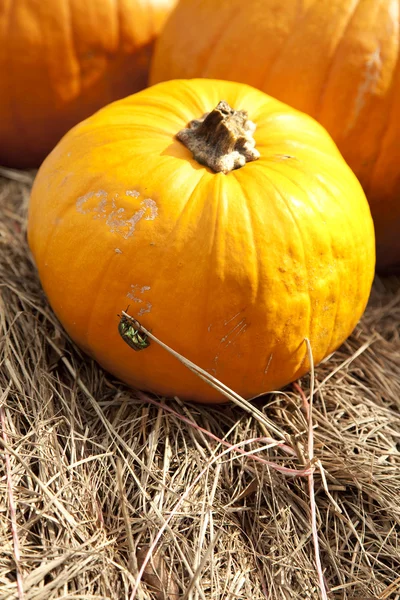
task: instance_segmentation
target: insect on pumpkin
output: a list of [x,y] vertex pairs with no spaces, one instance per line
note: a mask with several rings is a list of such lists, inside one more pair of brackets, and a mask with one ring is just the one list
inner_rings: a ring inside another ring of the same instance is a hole
[[118,327],[118,331],[121,337],[130,347],[136,351],[139,351],[147,348],[150,344],[150,342],[147,335],[140,331],[139,327],[135,327],[135,320],[128,317],[122,314]]

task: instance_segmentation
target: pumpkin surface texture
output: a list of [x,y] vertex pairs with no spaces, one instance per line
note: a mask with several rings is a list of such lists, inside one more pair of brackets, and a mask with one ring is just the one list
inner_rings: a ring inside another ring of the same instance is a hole
[[342,154],[359,179],[369,200],[375,224],[377,249],[377,265],[380,270],[400,270],[400,0],[239,0],[181,0],[169,19],[156,47],[150,82],[155,83],[166,79],[204,77],[239,81],[254,86],[312,116],[324,125],[333,138]]
[[366,306],[374,273],[374,233],[369,207],[361,186],[325,130],[318,122],[249,86],[230,82],[198,79],[170,81],[152,87],[110,105],[70,130],[43,163],[34,184],[29,209],[28,238],[43,286],[50,303],[71,337],[106,369],[130,385],[168,395],[205,402],[220,402],[225,399],[158,345],[131,331],[119,316],[129,305],[129,313],[161,340],[247,398],[283,386],[309,370],[305,338],[309,338],[316,364],[338,347],[352,331]]
[[0,164],[15,167],[37,167],[68,129],[108,103],[144,88],[147,84],[148,72],[153,43],[176,0],[0,0]]

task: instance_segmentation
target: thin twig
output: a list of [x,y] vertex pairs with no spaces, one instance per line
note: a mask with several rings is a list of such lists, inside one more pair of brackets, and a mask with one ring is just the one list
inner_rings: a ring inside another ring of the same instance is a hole
[[316,564],[321,594],[323,600],[328,600],[327,592],[325,584],[321,561],[317,524],[316,509],[314,482],[314,446],[313,423],[313,407],[314,385],[315,377],[313,356],[310,341],[306,338],[307,351],[310,367],[310,397],[308,411],[308,457],[311,468],[308,477],[310,501],[312,530]]
[[121,507],[126,530],[127,541],[129,553],[129,559],[128,564],[130,572],[134,575],[137,570],[135,564],[135,546],[132,532],[131,523],[128,512],[125,492],[123,482],[122,462],[120,457],[116,457],[116,462],[117,482],[119,490],[121,501]]
[[203,556],[201,561],[196,570],[191,581],[186,589],[185,593],[182,600],[188,600],[194,587],[196,582],[204,568],[205,565],[210,558],[212,554],[213,550],[217,544],[222,534],[222,530],[219,530],[215,535]]
[[193,372],[199,377],[235,404],[252,415],[258,421],[264,424],[265,427],[274,431],[282,440],[286,436],[277,428],[275,424],[253,405],[247,400],[242,397],[209,373],[176,351],[156,337],[153,333],[149,331],[138,321],[133,317],[122,310],[122,315],[131,321],[135,328],[140,330],[151,339],[157,343]]
[[[163,404],[150,397],[146,394],[139,391],[138,396],[146,402],[158,407],[172,414],[179,419],[206,435],[210,438],[227,447],[231,447],[231,444],[225,440],[223,440],[211,432],[203,428],[165,404]],[[287,454],[294,457],[298,455],[292,447],[279,440],[275,440],[272,438],[263,436],[256,439],[257,442],[270,444],[271,448],[275,447],[279,448]]]

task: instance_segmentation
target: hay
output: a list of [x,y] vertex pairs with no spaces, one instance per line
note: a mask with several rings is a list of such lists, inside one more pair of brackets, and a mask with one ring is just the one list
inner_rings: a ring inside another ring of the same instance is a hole
[[[152,398],[124,387],[83,355],[69,340],[47,305],[29,256],[25,238],[27,202],[32,174],[1,170],[0,187],[0,542],[0,599],[48,600],[55,598],[80,600],[131,599],[137,575],[159,531],[163,530],[157,549],[146,567],[136,596],[140,600],[320,599],[310,515],[310,498],[307,477],[287,476],[266,463],[307,472],[308,425],[304,407],[311,380],[258,400],[254,405],[275,425],[272,434],[258,418],[233,405],[211,408]],[[329,360],[316,369],[313,417],[315,512],[322,567],[329,599],[400,599],[400,444],[400,279],[375,281],[369,308],[354,334]],[[281,440],[280,446],[265,440],[266,436]]]

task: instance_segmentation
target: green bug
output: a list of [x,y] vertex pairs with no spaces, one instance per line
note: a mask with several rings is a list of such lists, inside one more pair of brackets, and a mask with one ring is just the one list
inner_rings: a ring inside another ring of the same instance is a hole
[[134,326],[134,322],[132,321],[124,315],[121,316],[118,328],[119,333],[122,338],[130,347],[136,351],[139,351],[145,349],[150,345],[150,341],[147,335],[142,332]]

